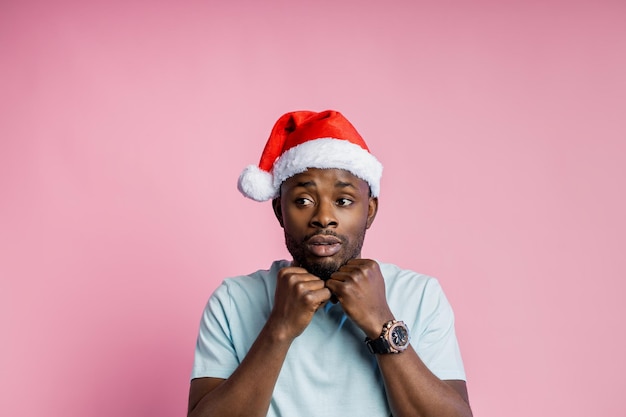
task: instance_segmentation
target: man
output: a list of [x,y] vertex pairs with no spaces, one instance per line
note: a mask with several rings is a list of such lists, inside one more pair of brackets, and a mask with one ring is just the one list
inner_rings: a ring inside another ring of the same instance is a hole
[[360,257],[365,233],[376,217],[382,167],[353,126],[337,111],[320,112],[299,111],[283,115],[274,126],[259,165],[246,167],[239,180],[239,189],[245,196],[260,201],[271,200],[275,215],[284,232],[286,245],[294,260],[274,262],[269,270],[226,280],[212,295],[203,314],[197,345],[189,398],[189,416],[365,416],[471,416],[463,367],[454,330],[452,311],[437,281],[433,278]]

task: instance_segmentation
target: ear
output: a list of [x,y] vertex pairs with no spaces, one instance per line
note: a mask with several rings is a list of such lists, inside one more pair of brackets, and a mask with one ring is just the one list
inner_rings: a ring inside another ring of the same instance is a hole
[[282,213],[281,199],[282,198],[278,197],[272,200],[272,207],[275,215],[280,225],[280,226],[284,228],[283,216]]
[[367,219],[366,228],[369,229],[373,222],[376,216],[378,209],[378,198],[376,197],[371,197],[369,198],[368,209],[368,215]]

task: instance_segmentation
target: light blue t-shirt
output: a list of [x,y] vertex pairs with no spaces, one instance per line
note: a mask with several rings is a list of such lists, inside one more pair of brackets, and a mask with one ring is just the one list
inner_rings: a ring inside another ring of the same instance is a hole
[[[309,326],[291,345],[275,387],[268,415],[272,417],[339,416],[390,416],[382,380],[374,355],[370,353],[364,341],[365,335],[345,314],[340,304],[327,304],[318,310]],[[227,379],[243,360],[268,318],[273,306],[277,272],[282,268],[290,265],[290,261],[275,261],[269,270],[261,270],[250,275],[226,279],[215,291],[209,300],[202,317],[191,378],[210,377]],[[388,303],[396,319],[405,321],[410,330],[411,344],[421,359],[436,376],[444,380],[465,380],[465,374],[455,334],[453,312],[439,284],[435,278],[400,269],[395,265],[379,263],[385,282]]]

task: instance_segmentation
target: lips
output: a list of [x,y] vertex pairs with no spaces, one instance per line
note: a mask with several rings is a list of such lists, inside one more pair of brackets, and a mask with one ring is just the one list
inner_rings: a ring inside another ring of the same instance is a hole
[[314,235],[306,241],[306,245],[309,251],[314,255],[320,257],[326,257],[335,255],[341,249],[342,241],[338,237],[331,235]]

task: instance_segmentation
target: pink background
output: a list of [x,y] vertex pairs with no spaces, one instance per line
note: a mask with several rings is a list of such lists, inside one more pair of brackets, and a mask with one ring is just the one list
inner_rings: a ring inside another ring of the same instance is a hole
[[129,1],[53,2],[1,1],[0,7],[0,416],[172,416],[185,414],[189,375],[199,317],[207,297],[224,277],[267,267],[272,259],[287,256],[269,205],[245,200],[234,185],[243,166],[257,161],[272,124],[284,112],[297,109],[338,109],[351,118],[385,166],[379,216],[368,236],[364,254],[439,277],[454,307],[474,413],[481,417],[625,415],[623,376],[626,372],[625,277],[626,27],[625,1],[448,1],[427,3],[416,1],[219,2]]

